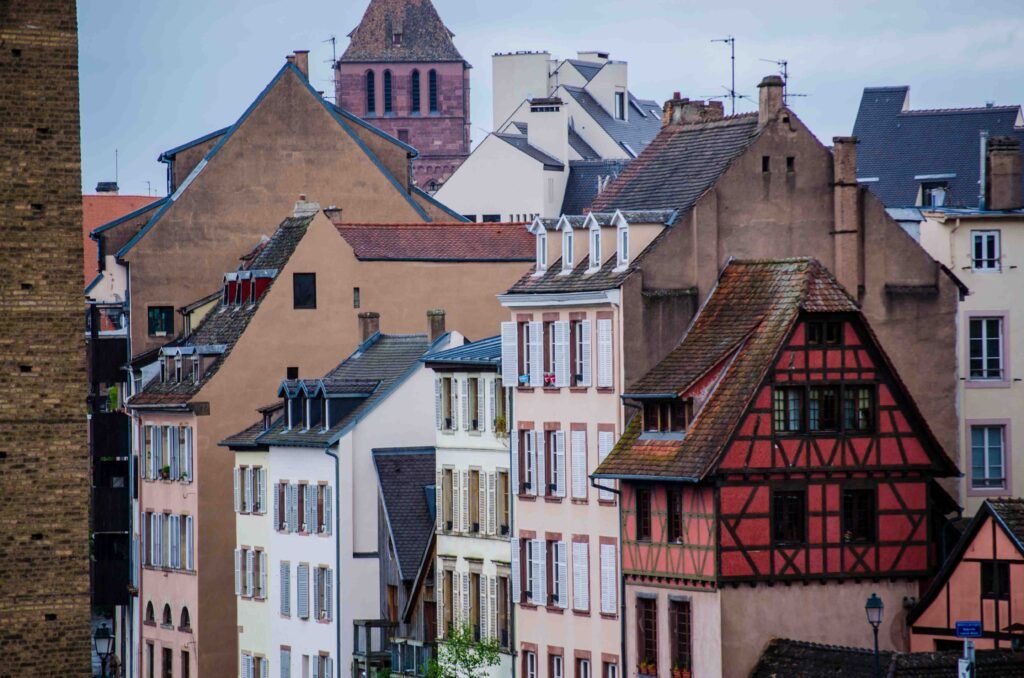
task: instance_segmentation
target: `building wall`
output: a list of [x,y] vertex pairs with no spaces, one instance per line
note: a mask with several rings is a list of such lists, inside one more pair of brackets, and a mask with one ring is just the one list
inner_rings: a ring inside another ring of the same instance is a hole
[[[661,676],[668,676],[673,667],[671,640],[672,626],[668,615],[672,600],[689,600],[691,607],[691,668],[694,676],[735,676],[748,675],[741,673],[724,674],[721,627],[722,619],[722,598],[719,592],[712,588],[666,588],[653,585],[628,583],[625,587],[626,602],[624,613],[625,665],[622,675],[633,678],[639,675],[638,665],[641,660],[655,659]],[[658,650],[656,658],[639,657],[638,652],[637,597],[656,598]]]
[[89,466],[85,412],[86,384],[82,298],[82,225],[76,3],[68,0],[43,0],[31,3],[4,3],[0,10],[0,119],[4,120],[0,137],[4,160],[0,165],[0,237],[5,255],[5,285],[0,300],[0,381],[5,396],[0,404],[4,443],[0,448],[0,534],[0,650],[5,670],[15,675],[56,674],[72,676],[90,676],[89,513]]
[[[273,595],[275,584],[279,584],[279,569],[273,561],[274,553],[270,550],[273,529],[273,473],[269,468],[270,452],[235,452],[235,469],[242,467],[256,467],[268,469],[264,511],[260,513],[235,514],[236,534],[235,548],[262,549],[267,553],[267,574],[266,578],[268,594],[262,599],[238,597],[237,602],[238,651],[262,655],[269,659],[272,667],[278,665],[279,649],[271,643],[277,639],[273,632],[273,620],[279,616],[281,594]],[[253,491],[255,497],[258,486]]]
[[554,64],[548,52],[493,54],[492,59],[493,82],[501,85],[492,88],[493,110],[493,129],[498,130],[526,99],[546,97],[549,93],[549,73]]

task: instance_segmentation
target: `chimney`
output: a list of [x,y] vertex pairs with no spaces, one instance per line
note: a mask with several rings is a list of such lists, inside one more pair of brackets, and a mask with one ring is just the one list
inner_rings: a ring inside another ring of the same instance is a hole
[[724,114],[724,105],[719,101],[691,100],[687,98],[681,98],[679,92],[675,92],[672,98],[664,103],[662,126],[707,122],[721,119]]
[[857,155],[856,151],[857,137],[834,137],[833,157],[834,177],[834,270],[837,280],[844,286],[851,296],[859,301],[862,288],[863,273],[862,266],[862,242],[860,189],[856,180]]
[[762,127],[768,122],[775,119],[777,115],[784,107],[784,81],[780,75],[769,75],[764,78],[759,85],[759,107],[758,126]]
[[568,109],[560,98],[535,98],[530,101],[530,115],[528,119],[527,140],[528,144],[542,151],[565,165],[570,159],[568,135],[567,131],[569,124]]
[[308,59],[309,51],[307,50],[295,50],[293,62],[297,68],[308,81],[309,78],[309,57]]
[[379,331],[380,327],[380,314],[376,312],[363,312],[358,314],[361,341],[365,341]]
[[428,326],[429,332],[429,340],[432,343],[445,333],[446,319],[446,312],[442,309],[433,309],[427,311]]
[[102,181],[97,184],[95,191],[99,194],[105,194],[118,195],[119,191],[119,187],[116,181]]
[[343,209],[332,204],[323,210],[326,217],[330,220],[332,224],[336,226],[342,223]]
[[1022,174],[1022,161],[1020,141],[1014,137],[998,136],[988,140],[986,183],[986,208],[992,210],[1012,210],[1024,207],[1021,190]]
[[314,201],[307,201],[307,197],[306,194],[300,194],[293,211],[293,216],[297,218],[306,217],[316,214],[321,209],[318,203]]

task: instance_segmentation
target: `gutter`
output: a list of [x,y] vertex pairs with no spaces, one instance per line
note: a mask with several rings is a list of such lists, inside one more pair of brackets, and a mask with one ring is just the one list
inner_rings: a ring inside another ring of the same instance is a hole
[[340,536],[338,528],[340,521],[340,460],[337,453],[328,448],[323,452],[333,459],[335,468],[334,515],[335,526],[331,526],[336,547],[335,562],[335,603],[336,611],[335,615],[336,635],[336,657],[340,668],[342,659],[341,652],[341,630],[342,624],[340,599],[341,583],[341,570],[340,563],[341,555]]

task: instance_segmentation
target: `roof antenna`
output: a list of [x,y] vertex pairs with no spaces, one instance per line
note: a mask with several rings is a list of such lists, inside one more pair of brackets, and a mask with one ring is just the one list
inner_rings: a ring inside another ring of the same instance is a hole
[[151,181],[149,180],[144,180],[147,185],[147,194],[148,196],[152,196],[152,188]]
[[117,184],[119,179],[118,172],[118,149],[115,148],[115,184]]
[[777,60],[761,58],[760,61],[776,64],[780,69],[780,75],[782,76],[784,84],[783,97],[784,104],[788,105],[788,97],[804,97],[809,96],[806,94],[790,93],[788,87],[789,74],[788,73],[788,60],[782,59]]
[[735,88],[735,38],[730,35],[723,39],[714,39],[710,41],[714,43],[720,42],[729,44],[731,52],[731,86],[728,90],[728,95],[731,101],[731,114],[735,115],[735,105],[737,96]]
[[[332,70],[337,70],[338,66],[336,50],[336,38],[334,35],[330,35],[328,39],[321,42],[323,43],[330,43],[332,47],[332,57],[330,61],[325,60],[326,63],[330,63]],[[337,100],[337,93],[335,90],[335,94],[330,98],[336,106],[340,104]],[[336,91],[337,84],[334,79],[328,80],[334,84]]]

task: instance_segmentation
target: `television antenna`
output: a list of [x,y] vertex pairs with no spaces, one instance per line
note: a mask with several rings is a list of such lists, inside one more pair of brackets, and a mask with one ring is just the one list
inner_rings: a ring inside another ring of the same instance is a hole
[[[329,61],[324,59],[324,62],[330,64],[332,71],[337,70],[336,37],[335,35],[330,35],[326,40],[322,41],[322,44],[330,43],[332,50],[332,57]],[[337,92],[332,97],[322,97],[331,99],[336,106],[339,105],[337,98]],[[337,87],[337,82],[332,78],[323,80],[325,82],[329,82],[335,85],[335,91]]]
[[727,88],[728,96],[731,101],[731,114],[735,114],[735,106],[737,95],[735,88],[735,40],[734,36],[730,35],[725,38],[719,39],[712,39],[711,43],[725,43],[729,45],[731,54],[730,58],[731,62],[731,86]]
[[760,61],[776,64],[779,68],[779,71],[784,83],[783,98],[784,103],[788,105],[788,97],[807,97],[807,94],[797,93],[790,93],[788,86],[789,77],[788,64],[788,60],[782,59],[771,59],[761,58]]

